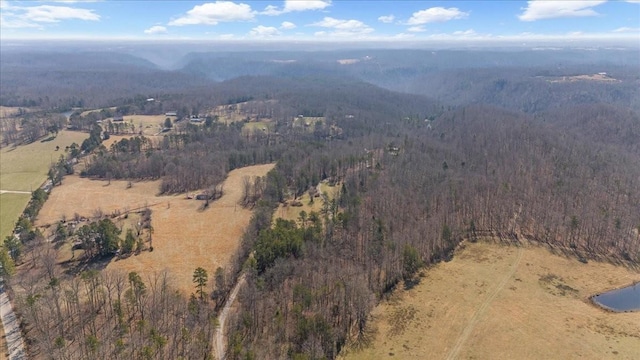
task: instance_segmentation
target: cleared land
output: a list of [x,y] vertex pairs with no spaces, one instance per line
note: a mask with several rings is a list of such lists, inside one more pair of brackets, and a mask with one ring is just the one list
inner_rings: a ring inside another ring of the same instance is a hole
[[[57,161],[60,155],[64,154],[64,148],[74,142],[80,144],[88,137],[87,133],[62,131],[54,140],[43,142],[37,141],[33,143],[16,147],[5,147],[0,150],[0,190],[9,191],[24,191],[29,192],[37,188],[46,180],[48,171],[51,161]],[[15,223],[30,199],[30,194],[2,193],[0,197],[0,240],[11,234]],[[60,146],[60,150],[56,151],[56,146]]]
[[125,272],[136,271],[144,277],[167,269],[174,282],[174,285],[187,295],[194,291],[192,279],[194,269],[200,266],[207,270],[211,279],[217,267],[225,267],[236,250],[242,234],[250,219],[251,211],[236,204],[242,197],[243,176],[263,176],[275,165],[269,164],[246,167],[230,172],[224,184],[224,196],[209,205],[208,209],[202,209],[204,201],[186,199],[186,195],[157,196],[159,182],[147,182],[135,183],[127,190],[127,181],[111,181],[110,185],[105,181],[88,180],[73,176],[66,177],[63,181],[63,185],[54,188],[38,217],[37,225],[51,224],[60,220],[63,214],[72,219],[75,213],[91,218],[99,208],[105,214],[110,214],[118,210],[121,212],[147,206],[152,210],[151,223],[154,229],[152,245],[154,249],[123,259],[111,261],[106,268]]
[[388,358],[411,359],[433,358],[488,359],[543,359],[547,358],[570,359],[636,359],[640,351],[640,313],[613,313],[605,311],[589,302],[589,296],[606,290],[621,287],[640,280],[640,272],[609,264],[592,262],[585,264],[573,259],[551,254],[548,250],[535,246],[521,248],[481,242],[473,244],[467,243],[464,248],[459,249],[451,262],[441,263],[425,271],[420,283],[411,290],[400,289],[374,310],[371,327],[375,332],[370,346],[361,351],[348,350],[343,359],[375,359]]
[[273,132],[275,129],[275,124],[270,121],[259,121],[257,122],[248,122],[243,125],[242,132],[245,136],[256,132]]
[[3,194],[0,194],[0,239],[4,240],[8,236],[12,233],[15,224],[18,218],[25,208],[31,196],[27,194],[18,194],[7,193]]
[[[33,143],[16,147],[5,147],[0,150],[0,189],[5,190],[31,191],[37,188],[46,180],[47,172],[52,161],[55,163],[64,152],[65,147],[70,145],[74,142],[80,145],[84,139],[89,138],[87,133],[68,131],[61,131],[56,138],[50,141],[37,141]],[[56,151],[56,146],[60,146],[60,150]]]
[[[275,219],[279,218],[296,221],[300,223],[299,216],[301,211],[304,211],[308,214],[313,211],[320,214],[322,210],[324,201],[323,201],[322,196],[314,198],[314,202],[310,205],[310,196],[309,192],[306,192],[296,200],[303,206],[291,206],[293,199],[289,199],[286,204],[280,204],[274,213],[273,218]],[[340,185],[330,186],[325,182],[321,182],[318,187],[317,187],[321,194],[326,194],[329,200],[335,198],[336,192],[340,189]]]
[[[10,117],[14,115],[18,114],[20,108],[18,107],[12,107],[0,106],[0,118]],[[26,110],[28,109],[24,108],[22,109]]]

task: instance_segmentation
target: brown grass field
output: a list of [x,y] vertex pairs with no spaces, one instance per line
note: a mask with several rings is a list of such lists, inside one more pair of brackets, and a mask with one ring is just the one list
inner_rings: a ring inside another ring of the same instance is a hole
[[135,125],[135,129],[136,135],[141,129],[144,136],[159,134],[162,129],[163,124],[167,116],[163,115],[127,115],[123,117],[124,123],[131,124]]
[[251,211],[236,205],[242,196],[242,180],[244,176],[264,176],[274,165],[269,164],[246,167],[230,172],[224,184],[224,196],[210,204],[209,208],[202,210],[203,201],[187,199],[185,195],[157,196],[159,182],[144,182],[136,183],[128,190],[126,181],[111,181],[110,185],[105,181],[83,179],[76,176],[65,177],[63,185],[55,188],[38,216],[37,225],[50,224],[60,220],[63,214],[70,218],[76,213],[85,216],[93,216],[96,209],[101,209],[106,215],[118,210],[122,212],[140,207],[148,206],[152,209],[153,243],[154,251],[147,251],[121,260],[113,259],[106,268],[125,272],[136,271],[144,277],[167,269],[176,287],[187,295],[193,292],[192,276],[195,268],[202,267],[208,271],[211,280],[217,267],[225,267],[236,250],[242,234],[250,219]]
[[273,133],[275,130],[275,123],[269,120],[261,120],[263,121],[252,122],[248,122],[243,125],[241,132],[244,136],[252,135],[262,133],[268,134],[269,133]]
[[[19,107],[12,107],[0,106],[0,118],[3,118],[10,117],[18,113]],[[25,108],[24,108],[22,109],[29,110]]]
[[514,247],[482,242],[473,244],[469,243],[459,249],[451,262],[444,262],[424,271],[420,284],[410,290],[400,289],[373,311],[371,327],[374,333],[370,346],[361,350],[347,349],[342,359],[626,359],[637,359],[640,352],[640,312],[628,313],[616,313],[608,312],[592,304],[588,297],[603,291],[625,286],[640,280],[640,271],[604,263],[591,262],[587,264],[550,253],[547,249],[535,246]]
[[[296,221],[300,226],[299,216],[300,212],[304,211],[308,214],[313,211],[320,214],[323,206],[323,202],[322,197],[315,197],[313,204],[309,205],[310,197],[309,191],[305,193],[297,199],[303,206],[296,207],[288,204],[294,199],[290,198],[287,205],[280,204],[273,215],[273,219],[281,218],[287,220],[291,220]],[[321,182],[320,185],[320,192],[327,194],[329,200],[333,199],[340,188],[340,185],[330,186],[325,182]]]

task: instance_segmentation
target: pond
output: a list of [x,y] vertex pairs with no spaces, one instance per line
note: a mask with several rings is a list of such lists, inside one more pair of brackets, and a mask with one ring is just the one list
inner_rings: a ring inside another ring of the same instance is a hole
[[636,283],[636,284],[597,295],[592,297],[592,300],[597,304],[607,309],[617,312],[640,311],[640,282]]

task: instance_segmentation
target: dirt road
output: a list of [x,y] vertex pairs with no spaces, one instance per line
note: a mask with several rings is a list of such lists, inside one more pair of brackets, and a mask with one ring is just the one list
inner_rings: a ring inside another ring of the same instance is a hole
[[226,351],[225,346],[226,341],[225,332],[226,320],[240,289],[244,285],[245,279],[244,273],[239,279],[226,302],[224,307],[219,317],[218,322],[219,322],[218,327],[214,334],[214,342],[216,351],[216,355],[219,360],[224,360]]

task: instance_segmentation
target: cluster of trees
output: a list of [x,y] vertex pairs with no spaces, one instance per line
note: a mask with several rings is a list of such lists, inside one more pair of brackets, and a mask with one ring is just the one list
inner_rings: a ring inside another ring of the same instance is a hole
[[19,114],[3,119],[0,123],[0,130],[2,134],[2,145],[31,143],[49,134],[56,136],[60,130],[64,128],[66,120],[63,116],[46,112],[35,112]]
[[0,250],[0,274],[8,277],[14,274],[15,268],[15,264],[20,262],[24,252],[25,245],[28,251],[32,251],[34,247],[38,246],[38,242],[44,238],[40,230],[34,226],[34,222],[38,213],[44,204],[48,197],[48,193],[40,188],[32,192],[30,201],[15,225],[13,234],[8,236],[4,239],[3,246]]
[[[347,143],[331,143],[331,149],[321,146],[306,154],[301,146],[283,155],[273,175],[267,177],[267,189],[275,188],[271,181],[280,178],[285,180],[285,192],[296,193],[298,184],[313,173],[321,180],[328,175],[327,165],[333,163],[343,183],[335,216],[328,215],[319,241],[303,241],[297,229],[290,224],[277,223],[274,229],[263,228],[245,237],[255,251],[253,270],[241,295],[242,311],[230,322],[229,357],[279,358],[300,356],[334,358],[346,341],[365,342],[369,339],[366,324],[368,314],[376,300],[404,280],[411,284],[414,272],[421,266],[449,258],[460,239],[490,236],[509,242],[530,240],[551,246],[583,260],[640,261],[640,193],[637,181],[640,165],[634,146],[618,140],[591,140],[588,132],[568,134],[557,130],[565,125],[559,120],[547,123],[533,117],[489,107],[468,107],[448,112],[431,122],[397,121],[393,132],[385,131],[384,123],[340,123],[347,133],[361,133],[360,125],[369,128],[373,136],[351,137]],[[601,131],[617,125],[601,115]],[[628,132],[638,131],[640,124],[630,120]],[[277,199],[267,190],[264,201]],[[381,151],[362,151],[364,147]],[[549,113],[545,120],[554,120]]]
[[163,272],[145,279],[135,271],[127,274],[107,271],[88,270],[68,281],[60,281],[56,276],[50,277],[47,286],[25,283],[25,296],[19,298],[18,306],[25,326],[26,334],[30,340],[29,352],[35,356],[59,359],[86,359],[95,358],[122,359],[168,359],[191,358],[209,359],[212,353],[211,340],[216,323],[212,305],[193,297],[189,299],[172,288],[169,275]]

